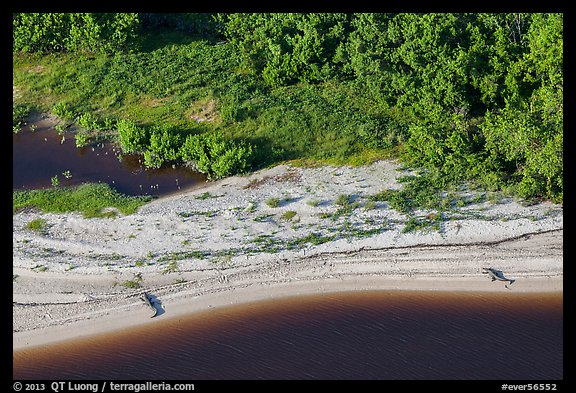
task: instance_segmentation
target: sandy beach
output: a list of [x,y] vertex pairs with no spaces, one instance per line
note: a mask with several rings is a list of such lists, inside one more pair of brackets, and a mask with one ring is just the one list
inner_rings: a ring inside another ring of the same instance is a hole
[[[29,210],[13,215],[13,346],[14,350],[152,323],[211,308],[305,294],[366,290],[496,291],[503,293],[563,291],[563,208],[548,202],[528,205],[506,198],[481,199],[453,209],[437,231],[431,228],[404,233],[408,216],[391,209],[386,202],[370,202],[369,197],[383,190],[400,188],[399,177],[409,174],[394,162],[380,161],[365,167],[329,167],[306,168],[282,165],[245,176],[229,178],[154,200],[132,215],[113,218],[84,218],[79,214],[45,214]],[[159,316],[150,319],[151,311],[139,297],[145,290],[158,301]],[[498,269],[515,283],[492,281],[482,270],[485,266]],[[25,224],[39,217],[48,223],[43,232],[28,230]],[[353,205],[345,212],[338,203],[339,195],[348,195]],[[418,211],[418,217],[426,217],[430,212]],[[462,191],[473,200],[473,191]]]

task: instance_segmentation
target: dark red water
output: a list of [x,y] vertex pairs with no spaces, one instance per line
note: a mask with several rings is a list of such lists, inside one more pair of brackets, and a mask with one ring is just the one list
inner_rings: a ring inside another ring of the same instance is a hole
[[[74,185],[86,182],[102,182],[107,183],[121,193],[128,195],[147,195],[160,196],[176,192],[205,182],[206,177],[187,168],[169,166],[158,169],[145,169],[139,155],[122,155],[122,159],[117,158],[120,152],[109,143],[79,148],[76,147],[74,138],[69,132],[63,142],[49,120],[44,119],[34,123],[37,128],[33,133],[29,126],[13,136],[13,190],[46,188],[52,186],[51,178],[58,175],[60,185]],[[68,179],[62,174],[69,170],[72,176]]]
[[563,293],[468,293],[393,291],[369,291],[288,298],[219,309],[171,319],[166,318],[146,327],[35,349],[13,352],[14,379],[134,379],[138,380],[295,379],[447,380],[467,379],[488,380],[563,380]]

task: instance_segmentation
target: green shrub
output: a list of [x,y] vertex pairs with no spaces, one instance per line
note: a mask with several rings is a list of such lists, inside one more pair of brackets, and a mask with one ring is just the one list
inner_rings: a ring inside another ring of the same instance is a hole
[[13,22],[13,51],[32,52],[71,51],[110,53],[126,49],[135,44],[135,40],[139,27],[138,13],[15,13],[12,18]]
[[76,115],[68,104],[62,101],[61,101],[57,103],[52,107],[52,113],[59,118],[65,121],[71,122],[75,117]]
[[98,120],[97,116],[92,113],[88,112],[89,113],[84,113],[79,116],[77,121],[79,126],[87,130],[98,130],[101,128],[98,122]]
[[87,146],[90,142],[90,137],[87,133],[80,131],[75,134],[75,143],[76,147],[82,147]]
[[164,162],[169,161],[176,161],[179,156],[181,144],[181,139],[179,133],[167,129],[153,128],[150,135],[149,145],[144,153],[144,162],[147,167],[157,168],[161,167]]
[[120,147],[124,153],[134,153],[144,151],[149,143],[150,137],[146,128],[138,126],[133,120],[121,119],[116,124],[119,140]]
[[26,120],[29,116],[31,111],[31,107],[27,105],[17,104],[19,105],[13,105],[13,120],[12,124],[13,128],[13,132],[15,133],[19,132],[24,125]]
[[238,142],[225,138],[219,133],[188,135],[180,149],[180,157],[190,166],[199,172],[207,174],[210,179],[217,179],[236,174],[244,173],[250,168],[253,157],[253,146],[243,141]]

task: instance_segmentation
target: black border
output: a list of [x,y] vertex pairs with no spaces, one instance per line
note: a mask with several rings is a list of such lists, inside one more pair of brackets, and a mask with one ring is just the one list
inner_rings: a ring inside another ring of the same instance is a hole
[[[102,1],[90,3],[78,2],[21,2],[9,4],[12,12],[76,12],[80,11],[107,12],[111,11],[118,12],[506,12],[510,11],[533,12],[560,12],[564,14],[564,71],[565,84],[564,103],[568,103],[568,114],[565,118],[565,131],[564,151],[569,152],[569,143],[571,134],[576,133],[573,120],[574,84],[572,53],[576,52],[574,45],[576,19],[568,2],[509,3],[492,1],[441,4],[436,2],[387,1],[382,3],[373,1],[354,1],[345,3],[317,2],[270,2],[265,4],[245,1],[151,3],[147,2],[110,2]],[[164,381],[171,384],[191,382],[195,384],[195,390],[200,392],[245,389],[303,388],[328,389],[377,389],[388,388],[400,391],[407,389],[441,389],[445,391],[461,392],[465,389],[478,389],[487,392],[501,392],[503,383],[518,385],[541,383],[557,384],[557,391],[564,391],[568,386],[572,386],[573,376],[569,371],[573,363],[571,355],[575,352],[574,339],[573,313],[570,308],[564,312],[564,380],[530,381],[453,380],[409,380],[377,381],[354,380],[332,381],[303,380],[285,381],[264,380],[258,381]],[[565,215],[571,223],[573,195],[570,189],[576,178],[569,161],[570,153],[564,156],[565,186]],[[7,13],[2,25],[5,30],[6,47],[11,46],[11,13]],[[570,285],[564,285],[564,305],[574,306],[574,288]],[[14,381],[10,374],[5,380],[10,380],[14,392],[14,382],[49,384],[54,381],[43,380],[33,381]],[[574,263],[564,263],[564,277],[575,277],[570,272]],[[8,72],[4,69],[6,100],[9,89],[8,82]],[[133,381],[127,380],[116,382],[129,383],[141,383],[146,381]],[[568,225],[567,238],[571,238],[571,225]],[[102,381],[87,381],[85,383],[97,383],[101,385]],[[11,125],[6,124],[5,130],[11,129]],[[563,252],[570,252],[570,248],[565,247]],[[3,368],[11,373],[12,368]],[[10,286],[4,285],[5,291]],[[44,391],[52,391],[48,388]]]

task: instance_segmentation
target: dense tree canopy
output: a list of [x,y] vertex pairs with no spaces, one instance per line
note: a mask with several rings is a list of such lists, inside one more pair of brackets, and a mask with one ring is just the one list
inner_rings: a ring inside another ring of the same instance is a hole
[[130,48],[133,44],[139,30],[139,23],[138,14],[134,13],[19,13],[13,15],[13,51],[34,52],[67,51],[98,52],[105,52],[109,53]]
[[[13,14],[14,52],[80,51],[113,53],[117,51],[138,50],[136,37],[152,29],[167,28],[213,38],[230,46],[241,69],[237,75],[239,82],[232,90],[238,92],[223,97],[221,108],[224,120],[234,124],[253,111],[254,96],[245,91],[261,81],[263,88],[257,88],[269,97],[291,86],[321,86],[338,84],[343,89],[362,91],[362,99],[373,104],[352,132],[359,142],[370,148],[398,148],[404,161],[456,180],[474,180],[493,188],[509,187],[519,196],[551,198],[561,202],[563,193],[563,15],[552,13],[361,13],[357,14],[323,13],[222,14]],[[169,134],[141,131],[131,125],[120,129],[121,144],[128,150],[168,151],[176,158],[177,146],[168,147]],[[186,139],[186,154],[193,155],[193,144],[208,143],[209,139],[197,136]],[[327,119],[333,119],[336,100],[325,106]],[[244,159],[236,156],[245,150],[234,145],[235,158],[245,170]],[[252,158],[259,155],[247,148]],[[163,162],[161,157],[151,161]]]
[[523,14],[517,13],[481,14],[321,14],[221,15],[225,33],[254,72],[261,72],[264,79],[273,86],[297,82],[316,82],[332,78],[353,78],[362,83],[389,105],[403,108],[414,116],[409,127],[406,158],[412,163],[462,178],[477,176],[499,187],[511,178],[522,196],[544,195],[549,197],[562,195],[563,91],[563,16],[559,14]]

